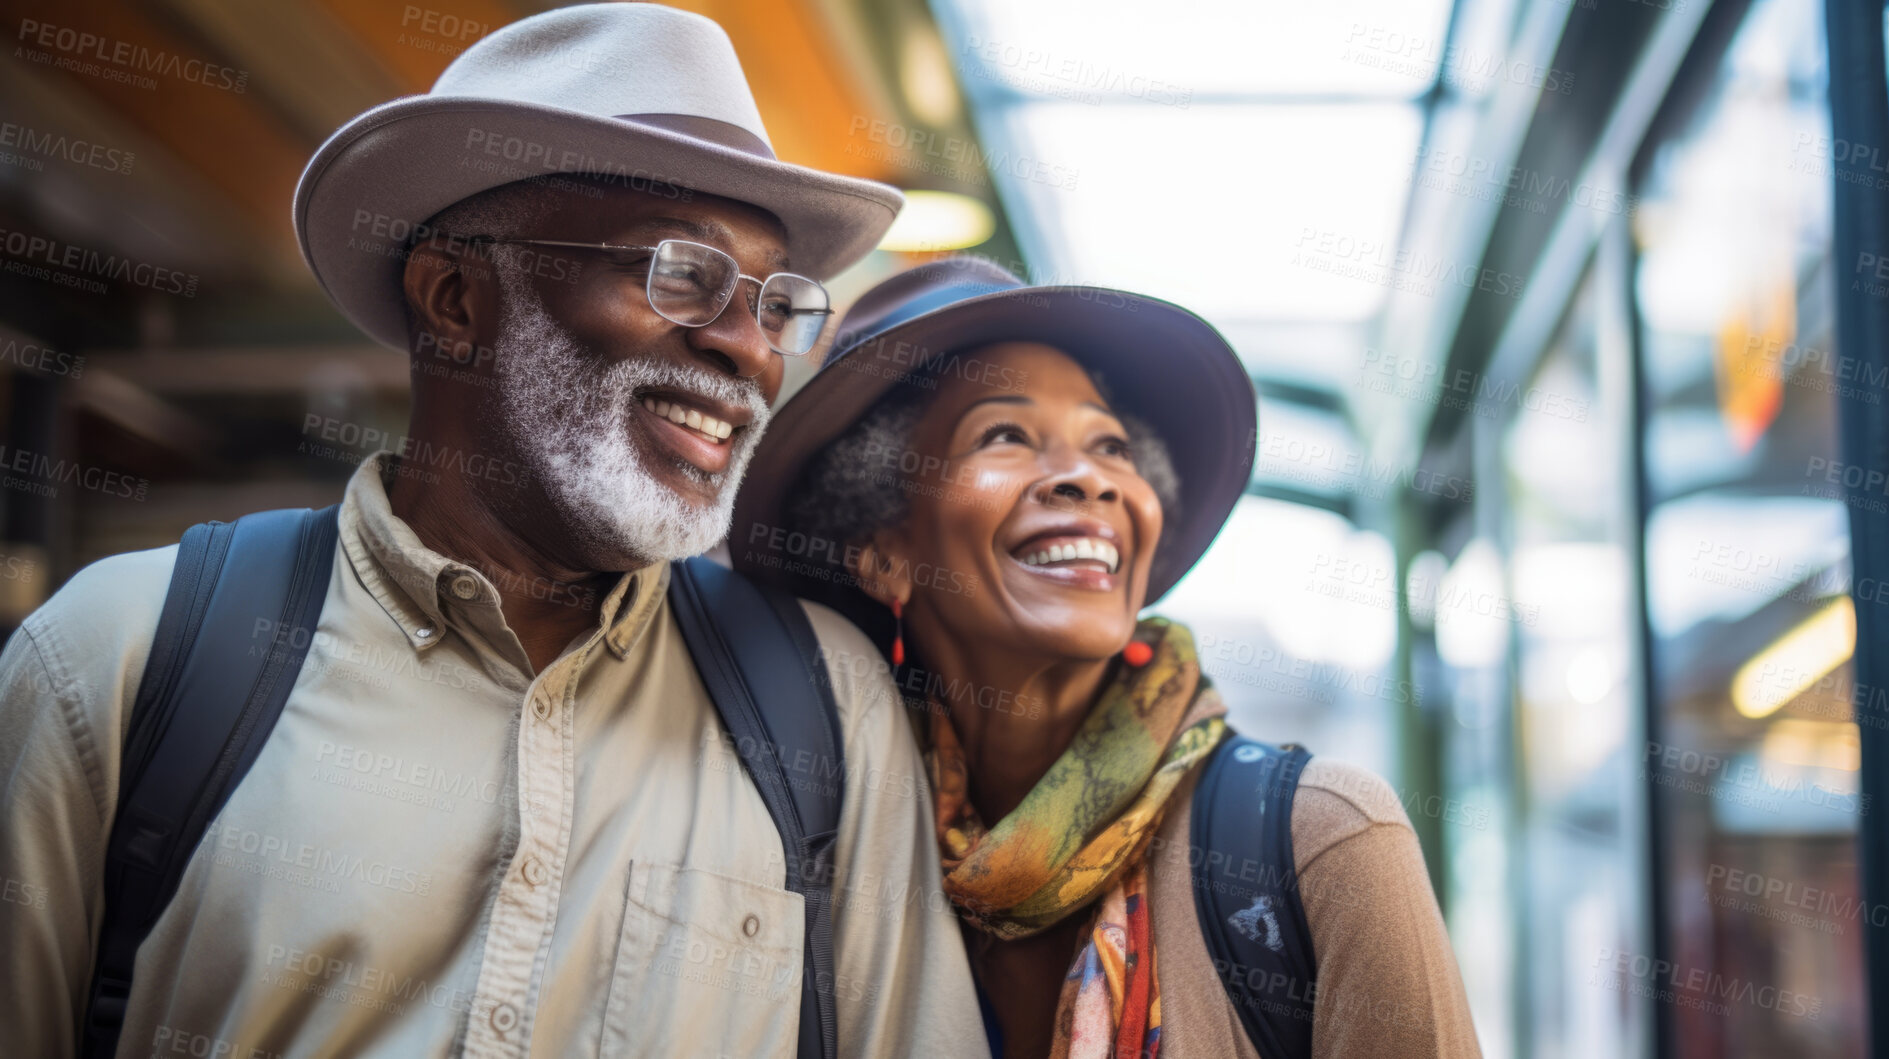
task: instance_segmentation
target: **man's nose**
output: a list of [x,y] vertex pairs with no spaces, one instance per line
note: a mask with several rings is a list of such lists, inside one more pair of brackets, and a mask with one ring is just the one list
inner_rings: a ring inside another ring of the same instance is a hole
[[738,289],[716,319],[705,325],[687,329],[687,342],[691,349],[719,370],[760,381],[770,401],[775,394],[768,387],[770,368],[774,367],[778,356],[769,345],[755,315],[749,309],[744,290]]

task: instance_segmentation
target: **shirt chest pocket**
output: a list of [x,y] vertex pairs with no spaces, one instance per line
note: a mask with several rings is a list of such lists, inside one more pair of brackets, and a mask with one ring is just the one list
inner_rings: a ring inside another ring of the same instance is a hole
[[630,868],[625,914],[613,969],[600,1052],[604,1056],[794,1056],[799,1017],[804,926],[803,896],[696,868],[636,862]]

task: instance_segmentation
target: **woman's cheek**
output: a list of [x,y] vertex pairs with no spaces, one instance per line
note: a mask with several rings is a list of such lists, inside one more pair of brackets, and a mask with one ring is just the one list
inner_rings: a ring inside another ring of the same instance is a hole
[[1151,487],[1143,485],[1143,493],[1137,505],[1136,529],[1138,550],[1145,555],[1151,555],[1163,528],[1164,517],[1159,500],[1154,494]]
[[972,483],[972,488],[978,498],[988,503],[1001,505],[1004,500],[1012,496],[1018,491],[1019,477],[1016,473],[990,468],[979,470]]

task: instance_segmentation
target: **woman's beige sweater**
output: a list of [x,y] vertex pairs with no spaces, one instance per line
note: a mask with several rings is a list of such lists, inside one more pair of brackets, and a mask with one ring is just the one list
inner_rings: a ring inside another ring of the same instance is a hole
[[[1415,836],[1398,796],[1388,783],[1366,769],[1314,756],[1301,774],[1290,824],[1301,898],[1312,933],[1317,966],[1313,1043],[1314,1059],[1454,1059],[1480,1055],[1461,978]],[[1162,1004],[1162,1059],[1264,1059],[1249,1041],[1209,956],[1195,908],[1188,853],[1192,789],[1202,770],[1197,769],[1169,803],[1174,807],[1162,824],[1150,852],[1150,907]],[[1205,714],[1209,695],[1189,712]]]

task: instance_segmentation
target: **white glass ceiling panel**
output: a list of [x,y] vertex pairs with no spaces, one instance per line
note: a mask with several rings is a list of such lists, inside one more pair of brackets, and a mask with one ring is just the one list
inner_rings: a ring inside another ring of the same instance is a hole
[[1429,89],[1446,58],[1447,0],[1187,0],[1160,3],[1132,0],[968,0],[938,5],[958,68],[973,96],[998,91],[1087,102],[1131,100],[1182,106],[1214,97],[1264,95],[1414,97]]
[[1408,194],[1405,179],[1422,130],[1419,109],[1407,104],[1312,105],[1090,106],[1073,102],[985,107],[980,126],[1013,227],[1036,280],[1116,286],[1174,301],[1218,323],[1259,319],[1362,319],[1377,311],[1392,284],[1423,283],[1422,264],[1397,251],[1397,237]]

